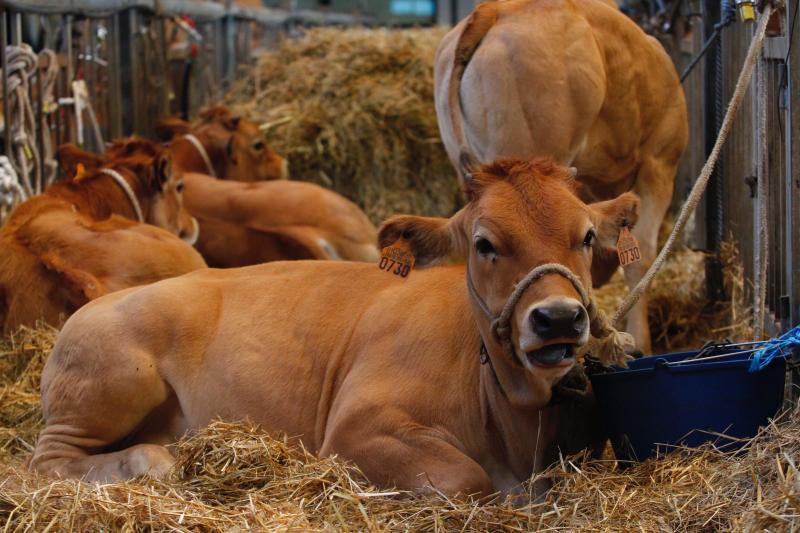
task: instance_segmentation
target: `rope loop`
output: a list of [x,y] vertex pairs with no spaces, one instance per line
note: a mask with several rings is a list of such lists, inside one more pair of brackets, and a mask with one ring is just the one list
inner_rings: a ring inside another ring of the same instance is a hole
[[578,293],[589,318],[591,335],[597,339],[592,349],[594,355],[603,363],[625,365],[629,357],[628,353],[634,349],[635,343],[629,334],[617,331],[605,315],[598,307],[578,277],[564,265],[557,263],[547,263],[533,268],[515,287],[505,304],[499,316],[495,317],[475,288],[469,268],[467,266],[467,283],[470,294],[490,321],[490,331],[495,341],[499,343],[510,360],[515,361],[514,349],[511,340],[511,316],[524,293],[532,284],[548,274],[557,274],[569,280]]

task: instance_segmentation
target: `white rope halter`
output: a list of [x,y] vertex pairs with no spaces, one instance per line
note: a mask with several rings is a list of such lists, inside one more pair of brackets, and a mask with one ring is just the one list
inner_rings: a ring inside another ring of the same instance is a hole
[[190,133],[184,135],[183,138],[189,141],[195,148],[203,160],[205,164],[210,175],[216,178],[218,178],[213,165],[207,152],[205,148],[202,144],[197,137]]
[[140,205],[134,192],[129,184],[120,173],[113,169],[109,168],[102,168],[99,172],[107,175],[114,179],[114,180],[126,194],[136,214],[137,218],[140,223],[144,223],[144,219]]

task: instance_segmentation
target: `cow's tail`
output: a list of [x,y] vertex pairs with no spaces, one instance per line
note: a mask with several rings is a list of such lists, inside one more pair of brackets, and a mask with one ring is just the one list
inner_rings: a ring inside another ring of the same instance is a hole
[[448,102],[453,133],[459,148],[459,167],[464,179],[468,179],[479,163],[476,157],[470,152],[466,142],[463,126],[460,96],[461,80],[470,60],[485,36],[497,20],[498,2],[487,2],[478,6],[470,16],[458,39],[454,55],[454,62],[449,85]]

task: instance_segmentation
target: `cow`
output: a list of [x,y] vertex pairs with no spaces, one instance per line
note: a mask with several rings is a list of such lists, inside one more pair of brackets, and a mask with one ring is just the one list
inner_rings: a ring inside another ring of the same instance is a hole
[[185,199],[187,208],[199,221],[200,235],[196,246],[211,267],[237,267],[279,260],[310,259],[326,259],[360,261],[378,261],[377,230],[357,205],[335,192],[311,183],[285,180],[247,183],[215,179],[204,174],[184,173],[186,187]]
[[206,269],[140,288],[124,290],[91,302],[67,321],[43,370],[41,389],[45,422],[29,465],[38,473],[105,482],[145,474],[163,476],[175,462],[166,445],[219,417],[229,420],[249,419],[268,431],[281,431],[322,457],[335,454],[358,465],[372,482],[381,486],[464,495],[509,492],[557,457],[564,429],[585,422],[569,418],[552,399],[552,387],[576,365],[576,352],[588,342],[592,307],[589,302],[593,248],[615,242],[623,225],[636,223],[638,200],[630,191],[610,200],[587,205],[577,197],[569,170],[547,161],[506,161],[497,161],[474,171],[466,183],[469,203],[449,219],[401,215],[390,218],[378,232],[381,245],[414,255],[416,267],[404,276],[375,264],[323,261],[276,262],[236,269]]
[[[280,260],[319,259],[374,261],[378,260],[377,230],[358,206],[339,194],[314,184],[284,180],[248,183],[228,180],[219,180],[205,174],[182,172],[182,178],[185,185],[184,203],[189,212],[199,221],[199,236],[196,246],[210,267],[229,268]],[[163,148],[144,138],[132,137],[114,142],[105,152],[108,157],[122,157],[132,153],[145,153],[154,155]]]
[[[670,204],[677,164],[687,144],[688,128],[685,99],[675,68],[660,44],[620,12],[611,0],[513,0],[484,3],[446,35],[438,48],[435,61],[435,103],[440,131],[448,154],[462,180],[476,163],[503,157],[520,158],[549,157],[576,168],[583,200],[592,201],[612,198],[630,189],[641,198],[641,218],[633,233],[640,243],[641,261],[624,268],[628,287],[636,285],[655,258],[659,228]],[[644,294],[629,316],[627,326],[642,351],[650,352],[650,335],[647,319],[647,301]],[[604,284],[620,265],[613,246],[597,250],[592,274],[595,287]]]
[[131,157],[108,161],[67,144],[58,150],[62,166],[75,172],[71,179],[57,183],[16,207],[0,229],[0,323],[6,333],[22,325],[33,325],[40,320],[56,325],[89,301],[116,290],[149,283],[205,267],[201,256],[190,246],[197,236],[197,223],[182,207],[182,183],[174,178],[169,155],[159,154],[155,157]]
[[157,133],[162,140],[169,141],[175,163],[181,170],[207,174],[217,178],[248,182],[284,179],[289,178],[288,163],[267,144],[258,124],[235,115],[226,106],[212,106],[201,111],[198,122],[194,125],[175,117],[163,118],[157,126]]

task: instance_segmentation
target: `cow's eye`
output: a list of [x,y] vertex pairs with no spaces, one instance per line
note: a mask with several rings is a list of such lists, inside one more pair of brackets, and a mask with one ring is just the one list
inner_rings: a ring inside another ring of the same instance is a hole
[[182,180],[178,180],[175,186],[176,193],[182,193],[184,189],[184,184]]
[[587,247],[591,247],[593,243],[596,238],[596,233],[594,229],[590,229],[587,233],[583,241],[583,246]]
[[479,254],[483,256],[494,255],[497,253],[494,247],[489,240],[482,237],[478,237],[475,241],[475,246],[476,250]]
[[260,151],[264,149],[265,147],[265,143],[262,141],[258,141],[253,144],[253,149],[257,151]]

